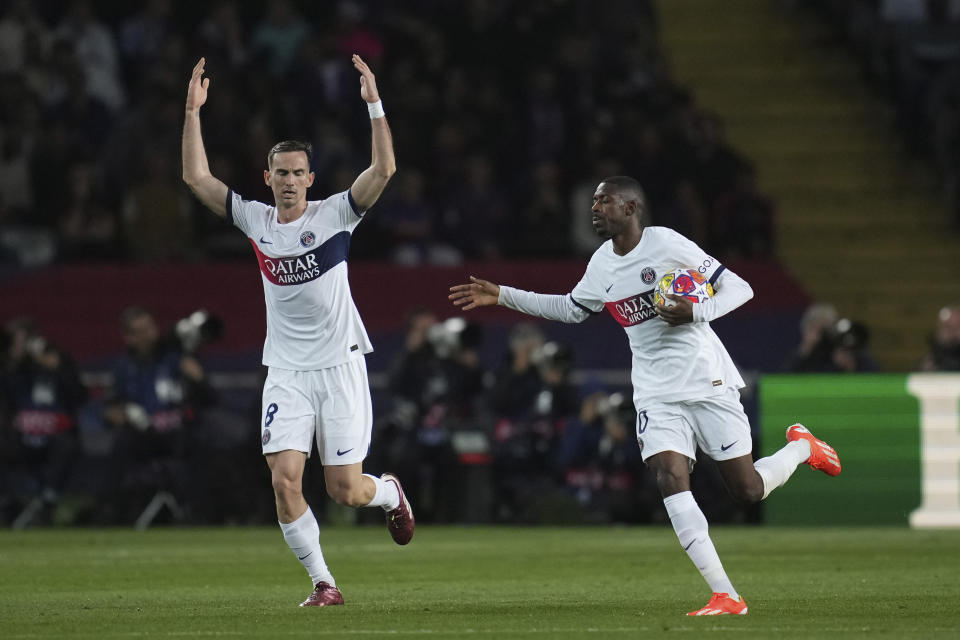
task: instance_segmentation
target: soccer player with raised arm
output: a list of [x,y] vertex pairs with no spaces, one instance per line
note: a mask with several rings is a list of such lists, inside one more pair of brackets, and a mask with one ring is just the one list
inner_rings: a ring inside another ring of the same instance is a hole
[[[452,286],[449,298],[464,310],[497,304],[538,317],[566,322],[580,322],[606,308],[626,331],[632,353],[633,401],[637,412],[636,433],[643,460],[654,473],[667,511],[680,543],[714,593],[706,606],[688,615],[747,614],[747,605],[727,576],[708,532],[708,523],[690,491],[690,476],[698,448],[715,460],[729,492],[739,500],[757,503],[786,482],[801,462],[834,476],[842,471],[836,452],[798,423],[787,428],[787,445],[772,455],[753,462],[750,426],[738,396],[744,382],[709,322],[737,308],[754,296],[749,284],[683,236],[668,228],[642,225],[646,206],[641,185],[631,177],[615,176],[604,179],[594,192],[592,211],[593,229],[606,240],[590,259],[584,276],[569,295],[545,295],[499,285],[471,276],[471,283]],[[713,284],[716,294],[697,305],[679,296],[667,295],[676,305],[669,307],[654,304],[653,293],[660,277],[676,268],[696,268]]]
[[389,473],[378,477],[362,473],[362,462],[369,449],[372,426],[372,406],[364,357],[373,349],[351,295],[346,262],[352,232],[379,197],[396,169],[391,135],[372,71],[358,55],[351,59],[360,76],[360,96],[368,105],[372,130],[372,157],[370,166],[360,173],[348,190],[317,201],[307,201],[306,193],[316,177],[310,169],[311,145],[296,141],[279,142],[268,153],[264,180],[274,196],[274,206],[244,199],[211,174],[202,140],[199,110],[206,103],[210,78],[203,78],[205,61],[202,57],[194,68],[188,87],[182,144],[183,178],[198,199],[208,208],[240,229],[248,237],[260,266],[267,313],[267,331],[262,362],[269,368],[263,391],[261,435],[262,449],[271,473],[279,523],[286,541],[310,575],[314,590],[301,606],[343,605],[343,599],[320,549],[318,524],[302,493],[302,476],[315,439],[329,495],[339,504],[384,508],[389,532],[397,544],[407,544],[414,534],[414,516],[397,477]]

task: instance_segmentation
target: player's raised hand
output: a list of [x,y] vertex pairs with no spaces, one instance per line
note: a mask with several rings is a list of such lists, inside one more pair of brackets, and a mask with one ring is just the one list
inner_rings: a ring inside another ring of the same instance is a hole
[[187,111],[197,110],[206,102],[207,96],[207,91],[210,81],[209,77],[202,78],[205,66],[205,58],[201,57],[193,69],[191,78],[188,87],[186,106]]
[[666,298],[675,302],[675,306],[667,307],[658,304],[654,306],[658,315],[671,326],[676,326],[687,323],[693,322],[693,303],[689,300],[681,296],[667,292]]
[[461,307],[466,311],[479,307],[496,305],[499,298],[500,286],[485,280],[470,276],[471,283],[457,285],[450,287],[451,293],[448,297],[455,306]]
[[361,96],[363,100],[369,103],[374,103],[380,100],[374,74],[358,54],[353,54],[352,59],[354,67],[360,72]]

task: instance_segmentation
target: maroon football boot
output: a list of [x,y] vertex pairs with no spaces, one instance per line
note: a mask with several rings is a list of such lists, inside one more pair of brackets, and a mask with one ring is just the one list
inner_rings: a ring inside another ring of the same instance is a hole
[[381,475],[381,481],[394,483],[399,493],[400,503],[395,509],[386,512],[386,519],[387,527],[394,541],[399,545],[407,545],[413,537],[415,526],[415,521],[411,505],[406,498],[398,478],[393,473],[385,473]]
[[338,605],[343,605],[344,601],[341,593],[337,587],[333,586],[326,582],[319,582],[313,591],[304,602],[298,605],[302,607],[314,606],[318,607]]

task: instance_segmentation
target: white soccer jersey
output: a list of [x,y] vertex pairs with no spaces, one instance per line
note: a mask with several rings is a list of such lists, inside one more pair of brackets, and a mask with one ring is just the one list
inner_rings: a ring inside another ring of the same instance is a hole
[[258,259],[262,277],[266,310],[267,330],[262,363],[268,366],[300,371],[316,370],[338,365],[372,351],[372,346],[352,298],[348,280],[347,257],[352,231],[362,218],[348,190],[323,200],[309,202],[303,216],[290,223],[280,225],[275,207],[255,201],[246,201],[230,189],[227,196],[226,207],[228,219],[248,236]]
[[659,318],[654,309],[653,296],[656,285],[663,275],[676,268],[696,268],[713,284],[725,268],[694,243],[671,229],[653,226],[644,228],[640,243],[625,256],[614,253],[612,241],[605,242],[593,255],[583,277],[570,294],[574,303],[595,314],[605,308],[626,330],[632,352],[632,379],[635,406],[639,410],[653,401],[671,402],[692,399],[720,393],[726,388],[743,388],[744,382],[728,353],[707,322],[695,322],[673,327]]

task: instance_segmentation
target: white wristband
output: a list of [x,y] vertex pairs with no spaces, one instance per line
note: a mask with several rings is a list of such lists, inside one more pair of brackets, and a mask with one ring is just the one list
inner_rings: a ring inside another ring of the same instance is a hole
[[368,103],[368,107],[369,115],[370,119],[375,119],[385,117],[385,112],[383,108],[382,101],[378,100],[377,102],[372,103]]

